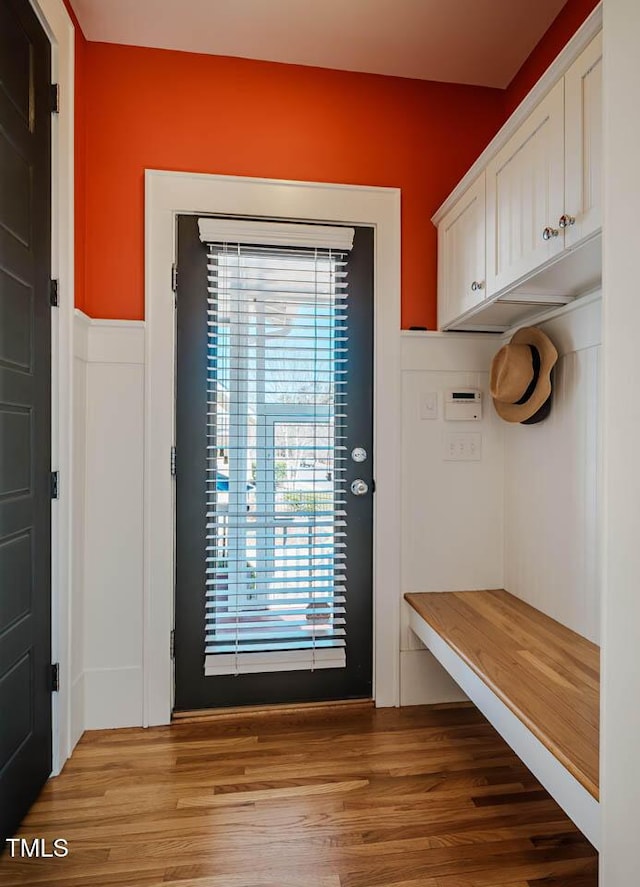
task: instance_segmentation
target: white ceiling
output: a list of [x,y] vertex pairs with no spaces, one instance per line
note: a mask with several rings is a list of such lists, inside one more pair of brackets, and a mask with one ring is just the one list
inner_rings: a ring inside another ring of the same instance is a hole
[[163,48],[431,80],[482,85],[505,88],[567,0],[71,0],[87,39],[91,40]]

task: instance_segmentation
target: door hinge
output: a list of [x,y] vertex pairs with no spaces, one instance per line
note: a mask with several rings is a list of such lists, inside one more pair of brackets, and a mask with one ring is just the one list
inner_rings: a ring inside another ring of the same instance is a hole
[[50,282],[50,305],[53,307],[57,307],[59,303],[59,288],[57,279],[51,279]]
[[59,471],[54,471],[50,473],[50,493],[51,499],[59,499]]
[[51,692],[59,692],[60,686],[60,670],[59,663],[53,663],[50,667],[50,688]]
[[56,83],[50,85],[50,109],[51,113],[55,114],[59,114],[59,85]]
[[171,284],[173,293],[177,292],[177,265],[174,263],[172,266]]
[[175,657],[175,630],[171,630],[170,635],[170,658],[173,660]]
[[170,466],[171,476],[176,476],[176,447],[172,445],[170,453]]

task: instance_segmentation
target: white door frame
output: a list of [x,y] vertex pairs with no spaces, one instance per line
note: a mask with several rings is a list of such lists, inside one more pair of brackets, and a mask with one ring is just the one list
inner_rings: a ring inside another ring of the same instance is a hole
[[60,473],[60,498],[52,503],[52,658],[60,665],[60,691],[52,695],[53,774],[58,774],[71,752],[71,539],[72,397],[72,371],[74,300],[74,111],[75,29],[62,0],[31,0],[31,4],[51,41],[52,49],[52,81],[60,86],[60,112],[52,116],[52,232],[51,276],[59,282],[59,307],[52,310],[51,323],[52,347],[52,468]]
[[374,226],[375,233],[374,316],[374,448],[376,491],[374,502],[374,696],[377,706],[399,705],[400,528],[400,189],[260,179],[147,170],[145,176],[145,304],[146,326],[144,498],[144,726],[170,723],[173,691],[173,673],[170,650],[174,602],[174,494],[170,468],[170,449],[175,439],[175,344],[174,299],[171,284],[176,249],[175,222],[177,214],[207,213]]

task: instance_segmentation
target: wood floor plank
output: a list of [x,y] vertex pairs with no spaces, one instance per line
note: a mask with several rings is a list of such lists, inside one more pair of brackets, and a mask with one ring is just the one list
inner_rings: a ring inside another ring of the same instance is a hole
[[0,859],[1,887],[307,887],[561,887],[597,887],[597,857],[589,844],[475,708],[466,706],[445,709],[424,707],[397,710],[319,711],[264,717],[181,722],[172,727],[95,733],[85,736],[62,775],[49,782],[22,825],[19,836],[69,839],[67,859]]

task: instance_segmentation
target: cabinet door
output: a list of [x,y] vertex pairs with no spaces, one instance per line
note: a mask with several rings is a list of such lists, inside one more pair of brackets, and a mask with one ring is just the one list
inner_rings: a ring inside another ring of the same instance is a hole
[[484,172],[465,193],[442,221],[438,229],[439,280],[438,291],[439,326],[442,328],[471,308],[483,301],[486,296],[485,276],[486,258],[485,223],[485,177]]
[[551,91],[487,167],[487,273],[488,295],[493,295],[527,275],[563,250],[565,233],[558,226],[558,221],[564,210],[564,84],[562,79]]
[[601,173],[602,146],[602,35],[598,34],[569,70],[565,78],[565,219],[565,246],[572,246],[601,229],[602,182]]

